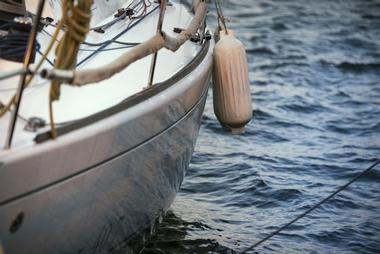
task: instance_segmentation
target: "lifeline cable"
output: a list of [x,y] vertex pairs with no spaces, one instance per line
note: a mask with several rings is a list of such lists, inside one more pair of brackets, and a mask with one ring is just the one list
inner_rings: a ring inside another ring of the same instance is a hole
[[[113,43],[118,44],[129,46],[135,46],[140,44],[142,42],[127,42],[115,40],[108,40],[104,41],[95,43],[85,41],[80,44],[93,47],[101,46],[105,44],[109,44]],[[54,36],[45,29],[42,29],[42,31],[48,35],[50,37]],[[57,43],[58,42],[60,41],[56,39]],[[82,50],[81,48],[80,50]]]
[[[54,65],[47,57],[48,54],[52,48],[52,47],[57,40],[58,35],[66,19],[65,14],[59,22],[55,27],[56,27],[55,31],[53,35],[51,35],[51,40],[45,52],[46,53],[41,54],[41,52],[39,52],[42,56],[33,73],[28,79],[25,84],[25,88],[30,84],[34,76],[33,74],[38,72],[39,69],[44,61],[47,60],[50,65]],[[110,40],[106,41],[96,50],[84,59],[75,66],[77,67],[99,52],[110,44],[116,41],[120,37],[131,29],[146,17],[152,13],[157,9],[158,9],[159,5],[155,6],[150,12],[146,13],[143,17],[135,21],[128,24],[127,28]],[[15,103],[15,97],[14,95],[6,105],[5,103],[3,108],[0,107],[0,118],[6,114],[10,110],[11,106]],[[137,7],[138,5],[137,3],[133,8]],[[133,44],[135,43],[131,43],[131,45]],[[137,10],[140,11],[141,9]],[[120,42],[117,43],[121,44]]]
[[[32,75],[28,77],[28,78],[25,83],[25,87],[29,86],[34,77],[34,73],[37,73],[40,68],[46,59],[49,61],[47,57],[53,46],[58,36],[60,30],[65,20],[65,14],[57,25],[56,29],[49,44],[48,44],[47,48],[43,54],[41,54],[41,58],[39,62],[36,66],[34,71]],[[10,110],[11,106],[15,103],[16,95],[14,95],[8,103],[4,107],[0,109],[0,119],[7,112]],[[40,51],[39,49],[36,51]]]
[[95,51],[91,54],[83,59],[78,63],[77,63],[76,67],[78,67],[96,54],[101,50],[103,49],[123,35],[131,29],[146,17],[152,13],[157,9],[159,8],[159,5],[157,5],[157,6],[147,13],[141,18],[137,20],[134,22],[129,23],[127,27],[122,31],[110,40],[107,41]]
[[380,163],[380,159],[376,159],[378,160],[375,162],[369,167],[365,170],[359,174],[357,175],[344,185],[343,185],[336,190],[328,196],[323,199],[301,214],[294,219],[279,228],[273,232],[251,246],[241,252],[241,253],[245,253],[249,251],[254,249],[254,248],[268,240],[282,231],[286,228],[305,216],[333,197],[337,194],[342,191],[346,188],[351,184],[370,171],[376,166]]

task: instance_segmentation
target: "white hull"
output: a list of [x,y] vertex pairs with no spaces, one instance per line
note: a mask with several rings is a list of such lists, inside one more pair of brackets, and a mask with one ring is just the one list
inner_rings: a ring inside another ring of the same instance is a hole
[[[71,115],[62,110],[59,119],[67,124],[58,125],[58,139],[52,140],[49,135],[49,128],[42,129],[36,133],[23,135],[23,122],[19,121],[15,132],[16,140],[14,149],[0,151],[0,243],[6,253],[28,253],[32,250],[36,253],[108,253],[121,249],[134,250],[133,240],[155,224],[156,220],[167,210],[174,199],[189,164],[198,133],[207,93],[212,63],[212,48],[207,41],[202,45],[191,45],[179,53],[183,60],[171,75],[167,73],[157,77],[156,84],[146,90],[141,83],[138,91],[131,91],[114,105],[102,104],[91,114],[85,110],[77,110],[83,115]],[[93,91],[88,90],[82,94],[84,98],[90,96],[89,103],[94,103],[90,93],[99,93],[108,89],[95,87]],[[125,87],[134,85],[130,78],[115,86]],[[30,108],[20,112],[27,117]],[[132,75],[128,71],[120,74],[119,78],[126,74]],[[117,93],[121,87],[114,88],[113,93]],[[31,87],[30,94],[39,87]]]

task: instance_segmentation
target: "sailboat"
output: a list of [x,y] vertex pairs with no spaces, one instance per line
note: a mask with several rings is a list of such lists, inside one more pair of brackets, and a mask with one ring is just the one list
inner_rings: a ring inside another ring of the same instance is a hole
[[[0,109],[2,113],[0,123],[0,253],[110,253],[122,250],[130,253],[136,251],[171,205],[180,187],[191,158],[197,138],[208,90],[212,64],[212,43],[206,23],[207,2],[194,0],[193,11],[175,1],[129,0],[106,1],[95,0],[87,7],[90,11],[83,14],[80,5],[87,0],[61,0],[37,1],[5,0],[0,3]],[[82,16],[90,20],[78,40],[75,56],[64,43],[75,23],[83,22]],[[74,58],[68,68],[61,64]],[[66,14],[63,8],[72,8]]]

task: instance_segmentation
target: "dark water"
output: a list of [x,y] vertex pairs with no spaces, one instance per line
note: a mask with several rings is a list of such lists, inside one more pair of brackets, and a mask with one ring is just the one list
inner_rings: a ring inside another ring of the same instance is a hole
[[[190,168],[177,198],[164,222],[144,253],[232,253],[241,251],[299,214],[343,184],[380,157],[380,0],[321,0],[315,1],[225,0],[225,13],[231,20],[229,25],[246,46],[248,55],[254,119],[247,127],[246,135],[232,136],[221,128],[213,113],[211,91],[208,100],[198,141]],[[256,249],[256,253],[380,253],[380,165],[377,168],[330,201],[289,228]],[[210,21],[214,24],[214,8],[211,4]]]

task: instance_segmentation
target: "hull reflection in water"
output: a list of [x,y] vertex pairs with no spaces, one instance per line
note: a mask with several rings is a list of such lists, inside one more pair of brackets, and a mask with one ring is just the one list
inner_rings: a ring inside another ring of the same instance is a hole
[[208,239],[186,239],[186,236],[192,231],[201,230],[209,227],[201,222],[188,222],[175,215],[171,210],[166,215],[159,227],[158,227],[149,243],[144,249],[141,254],[150,254],[173,253],[223,253],[228,254],[237,253],[232,250],[219,244],[216,240]]

